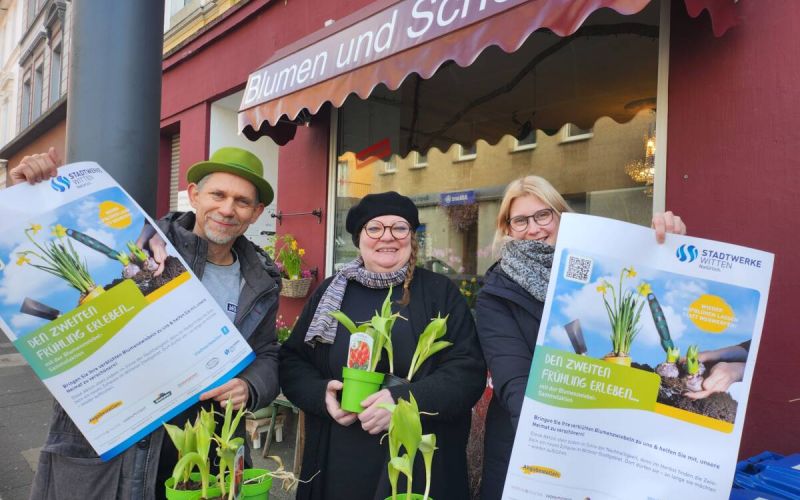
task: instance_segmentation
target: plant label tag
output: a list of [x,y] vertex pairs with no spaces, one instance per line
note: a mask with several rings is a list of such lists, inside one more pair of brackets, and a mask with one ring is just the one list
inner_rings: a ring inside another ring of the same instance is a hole
[[232,496],[233,499],[238,500],[241,498],[241,493],[243,481],[243,474],[245,466],[244,459],[245,450],[244,446],[240,446],[236,453],[233,466],[231,486]]
[[347,367],[355,369],[366,370],[368,371],[372,361],[373,339],[367,333],[353,333],[350,338]]

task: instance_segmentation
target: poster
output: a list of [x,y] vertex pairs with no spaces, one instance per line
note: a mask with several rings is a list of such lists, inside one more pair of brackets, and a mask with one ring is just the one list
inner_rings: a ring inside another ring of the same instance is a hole
[[103,460],[110,459],[198,400],[199,394],[232,378],[255,358],[250,347],[168,241],[164,273],[154,276],[152,259],[138,247],[149,245],[136,240],[155,232],[155,225],[121,187],[97,164],[82,162],[60,167],[58,176],[34,186],[21,184],[0,192],[0,321],[0,327],[59,402]]
[[[651,229],[593,216],[563,214],[546,301],[503,496],[507,500],[538,498],[591,499],[666,498],[727,499],[733,478],[754,366],[766,308],[774,255],[738,246],[684,236],[668,235],[665,244],[657,244]],[[704,391],[724,373],[734,373],[739,380],[719,392]]]

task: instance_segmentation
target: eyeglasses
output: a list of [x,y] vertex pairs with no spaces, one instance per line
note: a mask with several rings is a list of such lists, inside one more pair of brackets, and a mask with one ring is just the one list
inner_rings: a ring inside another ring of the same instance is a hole
[[547,208],[538,211],[531,215],[526,216],[522,215],[507,219],[507,222],[514,231],[523,231],[527,229],[529,224],[529,220],[532,219],[539,226],[545,226],[552,222],[555,210],[551,208]]
[[369,222],[364,226],[364,230],[367,236],[373,239],[380,239],[384,234],[387,228],[389,229],[393,239],[400,240],[407,238],[411,232],[411,228],[408,223],[399,221],[389,226],[388,226],[374,220]]

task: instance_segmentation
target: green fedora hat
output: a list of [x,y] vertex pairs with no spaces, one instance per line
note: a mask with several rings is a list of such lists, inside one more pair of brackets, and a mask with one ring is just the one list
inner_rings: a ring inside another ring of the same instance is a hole
[[235,147],[223,147],[214,152],[208,161],[199,162],[191,166],[187,173],[187,180],[191,183],[196,183],[209,174],[217,172],[224,172],[239,176],[254,184],[259,194],[259,201],[265,205],[269,205],[272,201],[274,196],[272,187],[263,177],[263,165],[259,158],[247,150]]

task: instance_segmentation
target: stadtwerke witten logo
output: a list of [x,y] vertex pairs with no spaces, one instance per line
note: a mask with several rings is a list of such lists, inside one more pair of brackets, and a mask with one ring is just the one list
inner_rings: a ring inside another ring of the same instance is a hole
[[62,193],[69,189],[71,185],[70,181],[65,177],[60,175],[50,180],[50,185],[54,190]]
[[693,245],[681,244],[676,251],[676,256],[680,262],[687,262],[692,263],[698,256],[698,249]]

